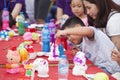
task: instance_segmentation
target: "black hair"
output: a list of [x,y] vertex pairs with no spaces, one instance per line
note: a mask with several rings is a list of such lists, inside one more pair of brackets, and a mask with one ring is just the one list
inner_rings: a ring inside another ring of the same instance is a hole
[[[92,20],[90,16],[88,18],[88,22],[90,25],[91,23],[94,24],[95,27],[98,28],[105,28],[107,23],[109,14],[110,14],[111,10],[114,10],[120,12],[120,6],[116,4],[111,0],[101,0],[103,1],[99,0],[85,0],[96,5],[99,11],[95,20]],[[90,23],[89,22],[90,20]],[[92,21],[93,21],[93,22],[92,23]]]
[[77,17],[70,17],[70,19],[69,17],[63,25],[62,28],[63,31],[65,28],[72,28],[77,24],[82,25],[80,26],[85,26],[85,25],[81,19]]

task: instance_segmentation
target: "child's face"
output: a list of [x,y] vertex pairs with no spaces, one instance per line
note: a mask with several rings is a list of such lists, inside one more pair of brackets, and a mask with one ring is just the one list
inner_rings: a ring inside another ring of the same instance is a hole
[[73,14],[74,12],[74,15],[78,17],[82,17],[84,15],[84,11],[83,4],[81,0],[71,0],[71,6],[70,4]]
[[74,44],[76,45],[81,43],[82,39],[82,37],[77,35],[68,35],[67,37],[69,41],[70,41]]
[[[81,43],[82,42],[82,38],[84,37],[77,35],[67,35],[67,39],[72,42],[72,43],[76,45]],[[79,25],[75,25],[75,27],[81,27]],[[64,28],[67,29],[69,28]]]
[[87,14],[93,18],[94,19],[96,19],[97,15],[99,11],[96,5],[91,3],[87,1],[84,1],[84,4],[86,8],[87,12]]

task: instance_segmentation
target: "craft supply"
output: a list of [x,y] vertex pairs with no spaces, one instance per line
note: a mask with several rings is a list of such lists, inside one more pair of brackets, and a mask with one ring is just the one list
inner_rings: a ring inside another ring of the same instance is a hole
[[46,24],[42,30],[42,51],[45,52],[50,52],[50,31],[48,30],[48,26]]

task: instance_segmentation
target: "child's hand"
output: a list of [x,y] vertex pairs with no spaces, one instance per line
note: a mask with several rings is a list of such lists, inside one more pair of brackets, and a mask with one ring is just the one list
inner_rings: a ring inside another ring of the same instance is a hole
[[112,60],[117,61],[119,64],[120,66],[120,52],[116,51],[117,50],[112,50],[112,52],[111,56]]
[[66,35],[65,31],[63,30],[57,30],[56,35],[56,37],[65,37]]
[[76,54],[79,50],[80,52],[80,48],[76,46],[73,46],[73,51],[72,49],[73,54]]

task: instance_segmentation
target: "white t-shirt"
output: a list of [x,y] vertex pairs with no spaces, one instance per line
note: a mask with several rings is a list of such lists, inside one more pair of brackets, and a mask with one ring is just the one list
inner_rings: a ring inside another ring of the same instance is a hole
[[113,13],[115,14],[111,15],[107,23],[106,30],[108,36],[111,36],[120,35],[120,13],[116,12],[118,13]]
[[120,5],[120,0],[111,0],[114,2],[119,5]]
[[99,67],[104,67],[111,73],[120,72],[120,67],[117,63],[116,61],[112,61],[111,58],[111,50],[113,49],[114,45],[112,42],[105,33],[104,33],[99,29],[98,29],[91,27],[92,28],[93,28],[95,34],[94,36],[94,40],[92,41],[90,40],[86,37],[83,38],[82,47],[82,51],[86,53],[87,53],[88,59],[92,61],[93,63]]

